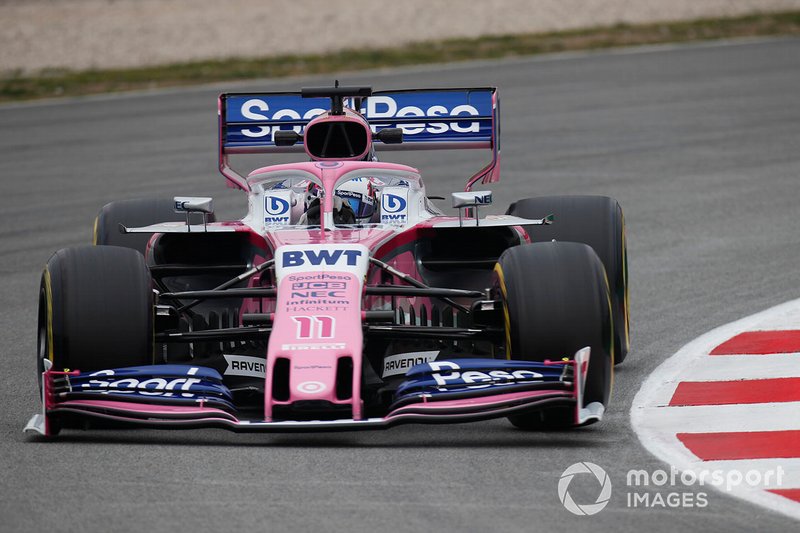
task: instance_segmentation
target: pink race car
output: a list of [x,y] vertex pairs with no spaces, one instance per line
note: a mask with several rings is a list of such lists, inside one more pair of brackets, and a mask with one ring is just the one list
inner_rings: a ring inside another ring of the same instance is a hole
[[[249,212],[241,221],[216,222],[210,197],[122,201],[105,205],[96,219],[94,245],[61,249],[46,264],[39,293],[38,360],[43,408],[25,429],[51,437],[64,428],[139,426],[181,428],[216,427],[252,432],[376,429],[403,423],[452,423],[507,417],[518,428],[573,427],[600,421],[609,403],[613,368],[629,352],[625,222],[616,200],[597,196],[534,197],[514,202],[505,215],[480,216],[481,209],[492,201],[492,192],[472,190],[475,184],[499,181],[499,101],[495,88],[376,91],[363,87],[341,87],[304,89],[299,93],[222,94],[219,99],[219,168],[230,186],[246,192]],[[426,193],[419,171],[406,165],[378,162],[377,151],[396,149],[462,149],[489,149],[492,160],[451,197],[458,216],[445,216]],[[231,155],[305,152],[304,162],[259,168],[242,177],[228,164]]]

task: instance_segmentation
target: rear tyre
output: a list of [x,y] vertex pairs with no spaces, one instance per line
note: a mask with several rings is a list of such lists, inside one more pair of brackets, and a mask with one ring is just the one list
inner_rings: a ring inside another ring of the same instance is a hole
[[44,362],[47,358],[56,370],[68,369],[86,371],[153,364],[153,297],[151,277],[141,254],[126,248],[107,246],[79,246],[60,250],[49,259],[42,276],[39,297],[38,330],[38,368],[40,375],[44,370]]
[[[123,234],[119,232],[119,223],[129,227],[141,227],[163,222],[186,221],[186,214],[174,212],[174,204],[172,199],[161,199],[138,199],[117,201],[109,203],[102,208],[95,220],[93,244],[98,245],[106,245],[126,247],[136,250],[145,256],[147,245],[153,233],[145,233]],[[192,223],[203,223],[198,215],[193,215]],[[209,223],[214,221],[214,214],[208,216]]]
[[555,219],[553,225],[532,225],[524,227],[534,243],[554,240],[585,243],[592,247],[604,265],[608,278],[615,329],[616,364],[621,363],[627,356],[630,344],[629,329],[628,281],[626,239],[624,217],[619,203],[613,198],[601,196],[550,196],[522,199],[512,204],[506,213],[525,218],[541,218],[550,214],[554,215]]
[[[608,406],[612,381],[614,353],[614,334],[609,292],[603,265],[591,247],[580,243],[562,242],[548,242],[516,246],[502,253],[495,268],[494,279],[495,290],[504,303],[506,336],[506,355],[511,359],[532,361],[559,360],[565,357],[572,358],[579,349],[590,346],[591,354],[585,387],[584,406],[594,402]],[[574,425],[574,410],[570,408],[553,408],[534,413],[509,417],[513,425],[525,429],[567,428]]]

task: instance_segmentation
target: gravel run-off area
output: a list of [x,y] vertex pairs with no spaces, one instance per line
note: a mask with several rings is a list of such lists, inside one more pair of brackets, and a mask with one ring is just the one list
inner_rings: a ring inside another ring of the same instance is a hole
[[205,59],[328,52],[353,47],[385,48],[416,41],[503,34],[530,33],[611,25],[618,23],[640,23],[731,16],[762,12],[800,9],[800,0],[484,0],[480,2],[444,0],[404,0],[398,3],[369,0],[328,1],[324,0],[263,1],[233,0],[0,0],[0,74],[28,74],[51,68],[79,70],[157,65]]

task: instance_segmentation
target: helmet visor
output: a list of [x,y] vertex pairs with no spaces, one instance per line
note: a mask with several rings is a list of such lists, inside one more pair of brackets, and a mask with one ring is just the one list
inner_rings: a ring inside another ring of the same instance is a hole
[[372,197],[356,192],[344,190],[338,190],[335,194],[348,204],[353,211],[356,218],[368,218],[372,216],[375,211],[374,199]]

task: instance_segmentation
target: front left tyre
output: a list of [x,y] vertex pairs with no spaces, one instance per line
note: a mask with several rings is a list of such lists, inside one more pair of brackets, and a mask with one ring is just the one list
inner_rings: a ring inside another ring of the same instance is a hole
[[[607,408],[611,392],[615,351],[613,321],[608,284],[602,262],[590,246],[572,242],[543,242],[512,247],[505,251],[498,260],[494,273],[494,292],[503,302],[506,337],[505,350],[507,359],[530,361],[560,360],[573,357],[578,350],[588,346],[591,352],[584,391],[584,408],[595,403]],[[565,429],[575,425],[575,408],[554,407],[525,414],[508,417],[513,424],[522,429]]]
[[556,218],[552,225],[532,225],[524,226],[533,242],[563,241],[583,243],[592,247],[604,266],[610,291],[615,333],[616,358],[615,364],[621,363],[629,353],[630,341],[627,252],[625,221],[621,207],[615,199],[602,196],[546,196],[521,199],[511,204],[506,213],[525,218],[537,219],[552,214]]
[[153,296],[151,276],[142,255],[135,250],[112,246],[77,246],[60,250],[51,256],[42,274],[39,295],[37,364],[40,376],[45,369],[45,360],[49,360],[54,370],[66,369],[87,371],[152,364],[154,355]]

